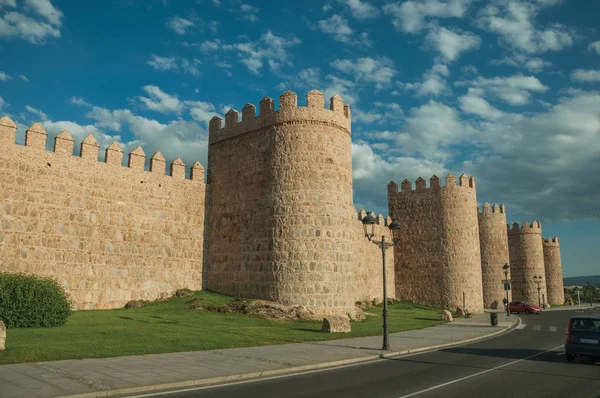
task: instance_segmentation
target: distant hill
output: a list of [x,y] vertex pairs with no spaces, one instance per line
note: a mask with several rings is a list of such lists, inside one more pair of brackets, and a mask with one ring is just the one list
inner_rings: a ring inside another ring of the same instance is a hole
[[600,284],[600,275],[595,275],[591,276],[585,276],[571,277],[567,277],[563,278],[563,280],[564,286],[584,286],[589,282],[596,285]]

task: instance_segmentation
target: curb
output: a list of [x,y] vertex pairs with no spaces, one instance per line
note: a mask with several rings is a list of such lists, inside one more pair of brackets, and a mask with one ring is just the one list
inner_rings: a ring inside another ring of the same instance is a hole
[[229,382],[236,382],[270,376],[274,376],[311,370],[315,370],[347,365],[369,362],[401,355],[415,353],[464,344],[489,338],[504,333],[509,332],[522,322],[518,316],[511,326],[487,335],[454,342],[402,351],[393,352],[331,362],[327,362],[259,372],[202,379],[153,385],[101,391],[63,396],[70,398],[93,398],[163,391],[177,388],[196,387]]

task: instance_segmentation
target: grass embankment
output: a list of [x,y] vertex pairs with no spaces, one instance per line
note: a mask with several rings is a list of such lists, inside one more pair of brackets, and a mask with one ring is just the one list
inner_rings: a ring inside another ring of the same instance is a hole
[[[64,326],[49,328],[12,328],[7,330],[7,350],[0,352],[0,364],[69,359],[95,358],[244,347],[329,340],[382,334],[382,316],[369,316],[363,322],[352,322],[352,332],[347,334],[328,334],[320,332],[322,321],[284,321],[263,319],[259,317],[235,313],[225,314],[203,310],[189,310],[186,302],[197,297],[203,298],[204,305],[222,305],[232,301],[232,297],[200,291],[191,297],[181,298],[175,297],[167,301],[151,303],[144,307],[133,309],[95,310],[79,311],[73,314]],[[440,310],[404,302],[388,305],[388,323],[390,332],[424,328],[442,323]],[[381,307],[375,307],[365,312],[381,315]]]

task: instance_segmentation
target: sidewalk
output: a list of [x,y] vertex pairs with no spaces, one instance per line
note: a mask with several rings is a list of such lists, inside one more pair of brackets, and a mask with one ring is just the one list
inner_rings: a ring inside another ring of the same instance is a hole
[[592,305],[591,307],[589,302],[583,303],[585,302],[581,302],[581,305],[565,306],[553,306],[550,308],[545,309],[544,311],[551,311],[572,310],[576,310],[580,309],[583,310],[591,308],[595,308],[600,306],[600,303],[593,303],[593,307]]
[[499,326],[491,327],[489,314],[477,314],[468,319],[458,319],[453,322],[424,329],[390,334],[391,351],[381,355],[382,336],[375,336],[320,342],[206,351],[109,358],[26,363],[0,366],[0,397],[13,397],[26,398],[75,396],[79,398],[113,396],[204,385],[262,377],[374,360],[385,357],[429,350],[478,340],[501,333],[515,326],[519,321],[518,317],[498,314]]

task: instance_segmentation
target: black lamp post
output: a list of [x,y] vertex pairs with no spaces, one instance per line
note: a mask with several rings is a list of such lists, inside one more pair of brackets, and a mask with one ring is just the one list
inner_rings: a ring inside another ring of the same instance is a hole
[[509,292],[509,287],[508,274],[510,266],[509,266],[507,262],[502,268],[504,271],[505,278],[504,285],[505,283],[506,299],[506,315],[510,317],[509,300],[509,295],[508,290]]
[[541,289],[542,277],[541,275],[539,276],[535,276],[533,277],[534,281],[535,282],[537,283],[538,297],[538,306],[542,307],[541,306],[541,297],[540,293]]
[[[389,342],[387,320],[387,300],[386,277],[386,271],[385,252],[387,248],[392,247],[398,243],[398,239],[394,239],[392,234],[392,242],[385,242],[385,235],[382,235],[381,241],[373,240],[374,235],[375,236],[374,227],[377,222],[376,218],[369,214],[362,219],[365,236],[372,242],[381,248],[382,253],[383,273],[383,345],[382,350],[389,350]],[[392,231],[401,229],[401,226],[399,222],[394,220],[387,227]]]
[[588,281],[587,283],[587,287],[589,292],[590,302],[590,306],[593,306],[593,300],[594,290],[592,284],[591,286],[591,282]]

